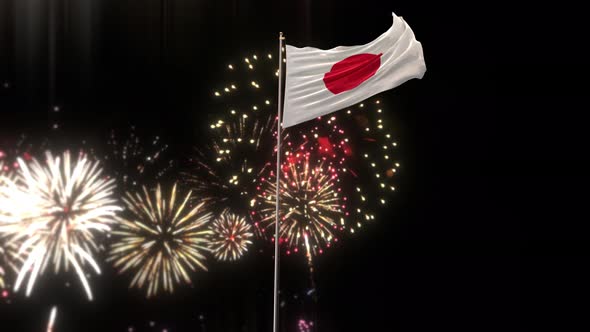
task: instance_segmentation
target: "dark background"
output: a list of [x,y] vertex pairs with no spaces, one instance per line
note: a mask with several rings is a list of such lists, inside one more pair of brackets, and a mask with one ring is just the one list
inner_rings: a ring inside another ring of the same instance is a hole
[[[382,94],[387,101],[396,105],[393,117],[399,122],[404,168],[392,207],[357,238],[318,260],[319,331],[523,331],[530,321],[562,328],[585,310],[573,300],[584,299],[581,272],[587,261],[584,250],[588,230],[581,226],[588,169],[585,122],[579,115],[586,90],[575,81],[586,73],[587,63],[580,47],[584,22],[576,8],[519,3],[428,3],[412,1],[205,1],[161,0],[0,0],[0,82],[9,82],[8,88],[0,88],[0,134],[10,136],[23,131],[45,133],[54,122],[61,128],[50,132],[54,139],[68,141],[132,123],[167,137],[177,155],[184,155],[199,138],[200,121],[206,117],[218,70],[238,54],[254,49],[275,49],[278,31],[284,31],[290,44],[325,48],[366,43],[390,27],[391,10],[404,17],[422,43],[428,69],[425,77]],[[52,304],[60,305],[56,331],[124,331],[133,324],[137,330],[206,331],[266,331],[270,329],[272,260],[265,255],[253,255],[237,264],[218,267],[198,281],[194,290],[177,292],[174,296],[147,301],[109,273],[92,282],[97,301],[86,303],[77,287],[38,287],[31,299],[15,298],[12,305],[0,305],[1,331],[42,331]],[[289,257],[283,265],[283,291],[299,293],[307,280],[304,267]],[[285,308],[291,329],[298,312]],[[50,113],[51,104],[62,106],[59,114]],[[148,328],[152,319],[158,329]]]

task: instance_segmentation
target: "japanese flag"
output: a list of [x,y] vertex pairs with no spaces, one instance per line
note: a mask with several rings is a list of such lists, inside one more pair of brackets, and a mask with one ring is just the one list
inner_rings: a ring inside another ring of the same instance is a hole
[[416,40],[411,29],[402,18],[393,14],[393,23],[390,29],[368,44],[357,46],[341,46],[327,50],[323,50],[311,47],[298,48],[290,45],[286,45],[286,75],[285,100],[283,118],[283,127],[289,127],[352,105],[383,91],[396,87],[413,78],[422,78],[426,70],[421,43]]

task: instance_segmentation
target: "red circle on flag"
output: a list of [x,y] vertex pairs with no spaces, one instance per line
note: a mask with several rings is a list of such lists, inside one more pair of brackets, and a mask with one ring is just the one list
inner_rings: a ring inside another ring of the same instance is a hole
[[329,72],[325,73],[323,80],[326,86],[326,88],[334,94],[338,94],[355,88],[374,75],[380,67],[382,53],[378,54],[379,55],[364,53],[351,56],[334,64]]

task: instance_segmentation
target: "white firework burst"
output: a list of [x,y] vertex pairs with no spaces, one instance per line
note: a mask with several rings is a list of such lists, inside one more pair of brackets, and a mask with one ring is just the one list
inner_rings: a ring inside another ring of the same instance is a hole
[[46,152],[46,159],[43,163],[33,158],[30,163],[18,158],[19,167],[15,178],[0,175],[0,235],[20,244],[18,254],[23,259],[14,287],[17,292],[28,274],[26,296],[30,295],[36,280],[51,264],[55,273],[59,273],[62,269],[67,271],[70,265],[74,268],[90,301],[92,294],[83,267],[87,263],[100,275],[100,269],[93,256],[99,249],[97,242],[97,235],[110,231],[110,224],[114,222],[116,212],[121,210],[113,195],[115,185],[113,180],[104,176],[99,162],[92,162],[82,155],[72,160],[68,150],[60,156],[54,157],[50,152]]
[[247,250],[248,246],[252,244],[251,238],[253,237],[252,226],[246,222],[245,218],[229,212],[223,212],[210,226],[212,233],[210,244],[211,249],[216,259],[223,261],[234,261],[241,257]]
[[182,281],[187,284],[191,284],[190,271],[196,271],[197,267],[206,271],[204,252],[208,251],[207,245],[210,232],[206,227],[211,217],[211,213],[206,210],[204,201],[189,208],[192,192],[188,192],[182,199],[178,193],[176,184],[172,187],[169,198],[162,193],[160,184],[151,192],[143,186],[143,193],[127,193],[123,200],[128,210],[126,214],[120,217],[118,225],[112,233],[115,240],[111,247],[108,259],[120,273],[129,272],[135,274],[129,287],[147,288],[147,298],[156,295],[161,289],[172,294],[175,285]]

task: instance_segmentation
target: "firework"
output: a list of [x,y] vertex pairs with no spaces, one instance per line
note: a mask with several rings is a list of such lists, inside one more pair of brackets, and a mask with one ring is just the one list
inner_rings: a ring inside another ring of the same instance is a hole
[[143,192],[127,193],[123,200],[128,210],[128,214],[119,218],[119,225],[112,233],[114,239],[108,259],[122,273],[129,271],[134,273],[130,286],[140,288],[147,287],[147,298],[155,295],[161,290],[173,293],[175,284],[180,282],[191,283],[188,270],[195,271],[199,268],[206,271],[204,252],[208,251],[208,236],[212,233],[205,227],[211,217],[211,213],[205,211],[204,201],[190,208],[191,191],[182,199],[177,199],[177,188],[176,183],[171,190],[169,198],[163,196],[160,184],[156,187],[155,192],[151,193],[143,186]]
[[210,208],[218,214],[229,208],[234,213],[247,216],[250,208],[251,201],[255,194],[256,182],[266,169],[271,166],[267,156],[271,156],[273,147],[272,138],[275,131],[276,121],[272,116],[257,117],[253,115],[244,118],[243,114],[230,117],[227,121],[219,120],[210,128],[211,140],[210,147],[205,149],[197,150],[197,154],[191,159],[192,165],[190,172],[185,173],[187,182],[198,195],[199,199],[205,199],[209,204]]
[[[274,212],[268,204],[261,204],[260,189],[272,192],[272,181],[276,155],[276,87],[278,75],[277,62],[274,54],[256,53],[229,64],[224,75],[227,83],[212,91],[213,101],[216,111],[208,129],[211,149],[201,149],[197,157],[193,158],[195,165],[186,176],[190,185],[203,197],[214,203],[215,211],[219,213],[228,207],[234,213],[247,216],[247,221],[251,223],[259,222],[259,227],[255,227],[256,234],[271,239],[262,232],[269,228],[267,216]],[[391,130],[387,129],[388,120],[384,113],[384,103],[378,98],[372,98],[336,113],[309,121],[282,131],[282,142],[281,153],[286,165],[296,164],[306,158],[311,165],[322,165],[322,168],[338,175],[339,199],[348,207],[339,213],[336,222],[337,228],[327,225],[331,233],[324,230],[324,235],[336,238],[336,232],[355,233],[367,223],[375,220],[378,213],[391,198],[400,164],[396,157],[397,144]],[[310,233],[300,233],[299,245],[305,242],[305,234],[312,246],[327,247],[330,241],[321,241],[317,243]],[[299,250],[288,245],[290,252]]]
[[311,327],[313,326],[313,322],[309,321],[309,322],[304,319],[299,319],[298,324],[298,332],[311,332]]
[[61,157],[55,157],[47,151],[45,162],[42,163],[33,158],[28,164],[22,158],[18,159],[18,170],[15,180],[3,175],[0,180],[0,234],[9,239],[8,241],[20,243],[18,253],[23,262],[19,270],[14,289],[18,291],[25,278],[29,276],[25,295],[29,296],[37,278],[51,264],[55,273],[59,273],[62,268],[67,271],[70,265],[73,266],[90,300],[92,300],[92,294],[83,268],[87,262],[99,275],[101,270],[92,255],[98,251],[97,238],[100,233],[108,232],[116,212],[121,210],[113,197],[114,181],[104,178],[99,162],[90,162],[84,156],[73,161],[69,152],[63,153]]
[[327,124],[331,124],[335,130],[341,130],[346,134],[344,139],[357,153],[351,154],[348,159],[347,170],[351,179],[350,184],[345,190],[351,194],[349,204],[355,208],[351,210],[350,223],[347,229],[351,234],[362,227],[363,223],[375,220],[377,214],[387,203],[391,199],[391,195],[395,190],[395,183],[400,164],[396,157],[398,145],[392,132],[386,129],[386,118],[383,113],[383,103],[378,99],[370,99],[363,103],[358,104],[342,112],[339,117],[331,117],[323,119]]
[[297,133],[292,133],[286,143],[287,147],[284,151],[286,158],[296,158],[307,151],[312,151],[311,156],[318,162],[322,162],[335,168],[340,176],[342,191],[346,198],[350,211],[345,220],[345,229],[352,234],[362,227],[364,223],[374,220],[377,213],[387,202],[395,189],[394,183],[400,164],[395,158],[397,145],[392,134],[385,130],[385,123],[383,117],[382,102],[378,99],[372,99],[333,115],[319,118],[299,128]]
[[112,130],[107,140],[107,150],[104,157],[105,163],[112,172],[121,188],[124,189],[136,188],[140,183],[145,183],[151,180],[159,180],[175,166],[175,161],[167,158],[169,146],[161,141],[160,136],[145,138],[138,134],[135,127],[132,126],[121,134],[114,130]]
[[[333,167],[327,167],[322,164],[314,165],[307,154],[306,156],[298,160],[285,163],[281,172],[279,213],[280,223],[280,236],[287,246],[297,252],[300,246],[305,247],[309,253],[316,254],[321,251],[323,246],[329,246],[332,241],[337,239],[333,233],[343,229],[346,205],[338,184],[339,180],[337,170]],[[276,178],[272,176],[263,180],[258,198],[260,221],[257,225],[264,229],[269,228],[274,229],[275,220]]]
[[248,246],[252,244],[251,238],[253,237],[252,226],[248,224],[244,218],[228,212],[224,212],[210,226],[212,234],[210,241],[210,247],[215,257],[219,260],[223,261],[227,260],[232,261],[236,260],[242,256],[247,250]]

